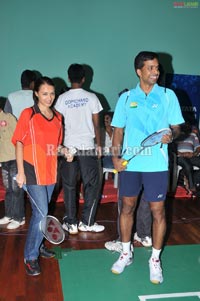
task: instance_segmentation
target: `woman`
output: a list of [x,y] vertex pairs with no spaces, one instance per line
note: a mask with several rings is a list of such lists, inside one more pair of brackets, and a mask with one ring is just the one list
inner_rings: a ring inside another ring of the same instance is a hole
[[57,151],[60,150],[67,158],[70,162],[72,157],[68,156],[67,148],[60,146],[62,139],[63,132],[62,127],[62,115],[51,108],[53,102],[55,98],[55,89],[53,81],[47,77],[41,77],[36,81],[33,94],[35,102],[35,105],[22,111],[13,136],[12,141],[16,149],[16,156],[18,172],[16,176],[16,180],[19,188],[26,184],[27,190],[31,197],[29,198],[32,209],[32,214],[29,226],[24,253],[24,261],[27,274],[32,276],[39,275],[41,271],[38,261],[39,254],[47,259],[56,256],[52,251],[47,249],[43,244],[43,235],[39,228],[39,224],[42,218],[41,214],[32,201],[31,198],[34,200],[44,216],[48,214],[48,207],[56,181],[57,175]]

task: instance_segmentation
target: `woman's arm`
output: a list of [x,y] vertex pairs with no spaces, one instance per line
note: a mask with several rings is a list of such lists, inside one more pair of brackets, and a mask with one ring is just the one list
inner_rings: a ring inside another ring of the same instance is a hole
[[16,180],[20,188],[24,185],[22,184],[26,184],[26,179],[24,171],[23,156],[24,148],[23,144],[19,141],[17,141],[16,144],[15,148],[16,158],[18,172],[16,176]]

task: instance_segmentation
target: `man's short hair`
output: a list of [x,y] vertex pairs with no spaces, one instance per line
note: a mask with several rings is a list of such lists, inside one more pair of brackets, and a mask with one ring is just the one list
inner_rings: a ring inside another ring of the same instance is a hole
[[68,71],[68,76],[71,83],[81,83],[82,80],[85,76],[85,70],[83,66],[84,65],[78,64],[73,64],[69,66]]
[[150,60],[156,59],[159,60],[158,54],[154,52],[147,51],[143,51],[139,53],[138,54],[135,58],[134,63],[135,72],[137,69],[141,69],[144,65],[144,62]]
[[31,83],[36,81],[36,75],[34,71],[28,70],[24,70],[21,75],[21,84],[22,88],[30,88]]

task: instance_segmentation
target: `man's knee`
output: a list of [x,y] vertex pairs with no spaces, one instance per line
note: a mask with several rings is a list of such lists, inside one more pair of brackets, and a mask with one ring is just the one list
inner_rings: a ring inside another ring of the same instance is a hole
[[158,219],[165,218],[165,210],[164,201],[160,202],[152,202],[151,205],[151,210],[153,218],[154,219]]

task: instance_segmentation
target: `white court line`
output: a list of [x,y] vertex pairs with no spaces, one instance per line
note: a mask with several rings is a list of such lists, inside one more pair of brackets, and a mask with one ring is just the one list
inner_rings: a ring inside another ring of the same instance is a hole
[[173,297],[184,297],[197,296],[200,300],[200,292],[189,292],[185,293],[178,293],[164,294],[150,295],[138,296],[140,301],[144,301],[152,299],[156,299],[169,298],[169,299]]

